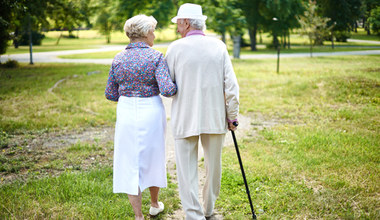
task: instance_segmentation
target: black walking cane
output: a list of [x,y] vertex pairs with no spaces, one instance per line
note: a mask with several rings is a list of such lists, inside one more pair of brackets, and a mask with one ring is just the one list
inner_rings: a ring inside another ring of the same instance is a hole
[[[249,189],[246,178],[242,162],[239,151],[236,139],[235,134],[233,130],[231,130],[232,135],[235,147],[241,170],[245,185],[246,189],[246,190],[250,204],[251,211],[252,213],[252,217],[253,219],[257,219],[257,218],[254,211],[251,198]],[[237,122],[233,122],[233,124],[236,128],[238,125],[238,123]]]

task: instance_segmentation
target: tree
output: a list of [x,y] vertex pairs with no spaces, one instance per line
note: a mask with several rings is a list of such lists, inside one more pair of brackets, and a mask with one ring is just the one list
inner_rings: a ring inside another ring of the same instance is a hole
[[12,15],[12,7],[14,7],[14,3],[10,1],[2,0],[0,0],[0,55],[5,53],[8,45],[8,41],[10,40],[10,36],[9,32],[10,28],[10,22]]
[[372,10],[379,6],[380,4],[380,0],[363,0],[362,8],[361,12],[363,20],[363,24],[366,31],[367,31],[367,35],[369,35],[371,34],[371,30],[370,23],[368,20],[371,16],[372,18]]
[[371,15],[368,19],[369,23],[371,27],[371,30],[375,33],[380,36],[380,6],[377,6],[377,7],[371,10]]
[[265,0],[265,2],[260,9],[260,13],[264,16],[263,24],[264,30],[268,31],[272,34],[273,38],[273,44],[276,49],[279,45],[280,47],[280,42],[277,37],[281,37],[283,45],[286,45],[286,37],[289,36],[291,30],[299,25],[297,21],[296,17],[304,11],[301,0]]
[[313,46],[315,43],[317,39],[321,39],[326,33],[329,29],[327,25],[327,22],[331,19],[327,18],[324,18],[317,15],[317,6],[315,1],[309,0],[308,6],[307,4],[306,6],[307,10],[303,13],[305,14],[300,16],[299,15],[298,20],[301,26],[302,31],[301,33],[302,35],[306,35],[309,37],[310,49],[310,55],[312,58],[312,52]]
[[355,22],[360,18],[361,12],[362,0],[338,0],[340,1],[332,0],[318,0],[317,3],[322,16],[330,18],[328,25],[334,24],[333,30],[336,34],[337,41],[341,41],[345,42],[350,35],[350,31],[353,29]]
[[237,0],[212,0],[207,3],[205,8],[208,16],[207,23],[209,28],[222,35],[222,42],[226,42],[226,34],[230,33],[231,37],[237,35],[241,35],[245,27],[245,18],[241,15],[242,11],[237,5]]
[[95,22],[95,26],[101,34],[105,36],[106,38],[106,42],[109,44],[111,41],[111,33],[116,24],[115,23],[115,13],[113,13],[116,9],[115,4],[109,0],[97,0],[95,3],[94,7],[96,8],[96,12],[97,16]]
[[211,0],[206,3],[205,12],[208,16],[207,23],[209,28],[222,35],[222,41],[226,43],[226,34],[230,34],[231,39],[233,40],[234,50],[234,57],[238,59],[240,55],[241,37],[243,34],[246,27],[246,23],[245,18],[242,14],[242,11],[238,4],[238,0]]
[[248,28],[248,34],[249,32],[251,51],[256,51],[257,50],[256,45],[257,44],[256,39],[257,32],[260,24],[263,22],[264,18],[261,14],[260,12],[260,8],[264,6],[263,5],[265,1],[263,0],[240,0],[239,3],[241,10],[242,10],[246,20]]
[[[81,13],[80,8],[85,5],[79,0],[52,0],[48,5],[47,9],[47,13],[49,17],[54,23],[54,28],[61,30],[68,30],[70,37],[72,34],[73,29],[74,31],[75,26],[79,27],[81,22],[86,20],[86,17]],[[56,45],[58,45],[60,40],[62,36],[62,32],[56,41]]]

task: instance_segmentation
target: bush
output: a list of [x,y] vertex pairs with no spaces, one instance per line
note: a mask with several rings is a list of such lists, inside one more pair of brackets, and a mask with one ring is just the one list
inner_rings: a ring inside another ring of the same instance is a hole
[[380,36],[380,6],[377,7],[371,10],[371,15],[368,20],[371,26],[371,30],[375,33]]
[[8,61],[7,61],[3,64],[1,64],[1,67],[11,68],[15,68],[19,67],[19,65],[18,61],[14,60],[8,59]]
[[[42,39],[46,36],[38,32],[34,31],[32,31],[32,41],[33,45],[41,45]],[[24,32],[21,36],[19,43],[21,45],[29,45],[29,36],[28,32]]]
[[345,31],[336,31],[335,33],[334,31],[334,35],[335,37],[337,42],[347,42],[347,39],[351,37],[351,34],[349,32]]

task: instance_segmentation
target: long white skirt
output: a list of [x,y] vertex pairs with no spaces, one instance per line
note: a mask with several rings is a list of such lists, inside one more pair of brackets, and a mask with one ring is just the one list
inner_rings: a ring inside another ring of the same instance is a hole
[[164,107],[160,96],[146,97],[147,98],[121,96],[118,101],[117,110],[117,117],[115,130],[114,147],[113,187],[113,193],[126,193],[132,195],[138,195],[138,190],[144,191],[146,188],[154,186],[162,188],[167,186],[166,175],[165,150],[165,142],[166,116]]

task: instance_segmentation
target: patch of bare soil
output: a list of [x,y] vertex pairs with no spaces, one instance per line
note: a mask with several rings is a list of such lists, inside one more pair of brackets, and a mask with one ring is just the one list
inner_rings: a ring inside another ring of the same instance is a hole
[[[92,167],[103,164],[108,165],[112,164],[113,147],[111,143],[113,141],[114,127],[95,127],[85,129],[81,131],[60,131],[40,133],[11,135],[8,139],[8,146],[2,148],[0,153],[2,161],[2,166],[0,171],[1,181],[2,184],[11,182],[15,180],[26,180],[31,177],[35,178],[39,178],[50,175],[55,176],[66,170],[86,170]],[[99,146],[99,150],[87,154],[79,161],[74,161],[68,157],[67,148],[79,143]],[[55,165],[54,161],[61,161]]]

